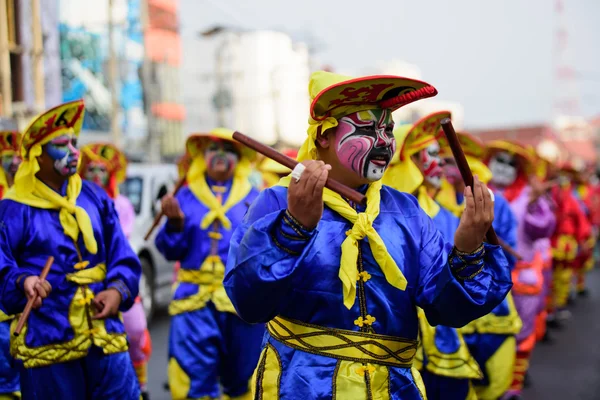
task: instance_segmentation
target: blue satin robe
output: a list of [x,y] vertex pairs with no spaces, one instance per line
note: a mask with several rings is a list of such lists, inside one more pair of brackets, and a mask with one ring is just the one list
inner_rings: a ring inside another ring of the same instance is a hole
[[17,366],[10,354],[10,328],[11,320],[0,322],[0,399],[2,394],[10,394],[19,392],[20,385],[19,384],[19,374]]
[[[222,385],[224,393],[231,397],[241,396],[248,391],[249,380],[257,363],[265,330],[263,324],[251,325],[241,320],[223,301],[213,297],[205,303],[196,301],[184,310],[172,311],[169,341],[169,380],[173,398],[220,398]],[[194,194],[187,186],[179,191],[176,197],[185,216],[185,223],[183,231],[177,232],[170,228],[167,222],[156,236],[156,245],[159,250],[169,261],[180,261],[181,270],[200,270],[205,260],[211,253],[212,241],[209,235],[214,229],[213,225],[205,229],[200,228],[201,221],[209,210]],[[258,195],[258,190],[253,188],[243,199],[226,212],[226,217],[231,221],[232,229],[228,230],[220,224],[218,230],[221,237],[218,242],[218,254],[223,263],[227,261],[230,241],[234,230],[241,222],[250,205]],[[211,289],[207,286],[201,286],[195,283],[182,282],[178,279],[171,306],[194,296],[202,295]],[[232,181],[224,183],[225,191],[221,202],[225,203],[231,191]],[[207,178],[208,187],[214,187],[216,183]],[[221,285],[221,278],[212,285]]]
[[[45,345],[48,349],[69,346],[65,344],[76,337],[69,320],[69,308],[76,293],[82,287],[66,279],[66,275],[77,272],[75,265],[79,263],[78,250],[83,261],[90,261],[84,270],[100,264],[106,264],[106,279],[101,282],[90,283],[87,287],[95,294],[110,288],[115,288],[121,293],[122,299],[120,310],[125,311],[131,307],[137,295],[141,270],[139,260],[122,232],[113,202],[100,187],[84,181],[76,205],[85,209],[90,217],[98,247],[97,254],[89,254],[80,235],[77,245],[65,235],[56,210],[39,209],[10,200],[1,200],[0,208],[0,309],[8,315],[21,313],[27,301],[22,289],[23,277],[40,274],[48,256],[54,256],[54,261],[47,278],[52,287],[51,295],[44,300],[40,309],[32,311],[26,324],[25,341],[26,351],[20,350],[16,357],[24,363],[42,360],[38,368],[22,368],[22,374],[28,375],[30,380],[38,383],[36,387],[37,395],[45,399],[81,398],[86,390],[85,383],[110,381],[111,385],[105,387],[108,391],[95,393],[101,398],[113,398],[110,393],[119,393],[119,398],[130,400],[139,398],[139,388],[133,367],[127,363],[119,370],[110,370],[106,373],[92,377],[83,373],[84,380],[71,378],[71,373],[61,374],[58,370],[66,370],[65,365],[80,365],[79,360],[86,357],[93,347],[86,349],[70,349],[57,360],[53,360],[51,352],[30,358],[30,351]],[[124,328],[119,316],[105,319],[106,333],[125,338]],[[126,343],[123,338],[124,348],[94,359],[97,364],[110,363],[113,358],[129,360]],[[64,196],[66,184],[61,192]],[[30,387],[29,395],[34,396]]]
[[[18,369],[10,353],[10,327],[13,316],[10,317],[0,312],[0,395],[4,394],[8,395],[18,393],[20,389],[19,380],[19,374]],[[9,188],[0,188],[2,193],[6,193]]]
[[[508,365],[514,358],[508,358],[516,353],[515,335],[520,329],[520,322],[517,324],[507,324],[506,330],[501,329],[498,333],[479,333],[475,327],[475,333],[465,334],[464,337],[474,358],[480,366],[485,378],[473,382],[475,386],[484,387],[489,386],[491,381],[510,381],[509,374],[512,378],[512,365]],[[517,221],[506,198],[500,192],[494,192],[495,197],[494,210],[495,215],[493,225],[498,237],[503,240],[515,250],[517,246]],[[509,319],[519,318],[515,306],[509,303],[507,298],[491,312],[493,316]],[[511,270],[515,268],[516,258],[505,252]],[[495,364],[504,364],[505,368],[496,368]],[[494,356],[498,361],[493,361]]]
[[[459,378],[437,375],[430,372],[427,368],[428,361],[427,356],[428,351],[425,349],[423,366],[421,373],[426,388],[428,400],[434,400],[438,399],[443,400],[464,400],[468,398],[471,389],[469,379],[463,377]],[[438,325],[435,329],[434,339],[434,343],[439,353],[448,355],[452,355],[459,350],[461,343],[457,329],[442,325]],[[439,211],[432,219],[436,228],[441,232],[443,239],[452,244],[454,243],[454,236],[460,222],[459,218],[441,206]],[[464,362],[467,360],[460,360]]]
[[[342,243],[351,224],[326,206],[321,220],[308,241],[302,242],[282,236],[279,229],[287,203],[287,188],[275,187],[264,190],[250,209],[243,225],[237,229],[232,239],[224,286],[240,316],[250,322],[267,322],[276,316],[280,316],[324,327],[358,331],[355,321],[361,314],[359,300],[349,310],[343,305],[342,284],[338,277]],[[456,279],[448,263],[448,255],[452,249],[422,210],[414,197],[384,186],[381,191],[381,211],[373,225],[409,283],[405,292],[397,289],[387,282],[365,239],[359,243],[363,267],[372,277],[365,283],[366,311],[377,320],[371,326],[376,334],[416,340],[418,325],[416,306],[422,307],[430,323],[459,327],[487,313],[500,303],[511,287],[509,269],[499,246],[486,246],[485,268],[472,279],[463,281]],[[280,398],[330,399],[335,395],[334,390],[344,390],[336,381],[338,360],[294,349],[279,342],[267,333],[264,344],[277,353],[282,372],[277,384]],[[413,369],[389,366],[388,385],[383,389],[391,399],[422,399]],[[364,384],[354,398],[364,398],[367,388]],[[290,255],[290,248],[301,255]]]

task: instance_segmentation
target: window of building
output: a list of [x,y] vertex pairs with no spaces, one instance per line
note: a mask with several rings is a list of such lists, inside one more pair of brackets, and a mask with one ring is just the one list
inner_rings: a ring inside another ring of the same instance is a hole
[[12,102],[20,102],[24,101],[24,95],[22,67],[22,56],[23,50],[20,45],[20,34],[19,30],[20,12],[20,7],[19,0],[6,0],[6,5],[8,36],[8,42],[10,57],[11,85],[12,89]]

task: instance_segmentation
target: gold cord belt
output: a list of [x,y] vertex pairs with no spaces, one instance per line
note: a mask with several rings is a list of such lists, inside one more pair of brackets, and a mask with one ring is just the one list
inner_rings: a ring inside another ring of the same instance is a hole
[[417,341],[409,339],[370,333],[330,328],[323,327],[285,318],[279,316],[270,321],[267,325],[267,329],[273,338],[289,347],[310,353],[342,360],[383,365],[406,368],[410,368],[417,349]]

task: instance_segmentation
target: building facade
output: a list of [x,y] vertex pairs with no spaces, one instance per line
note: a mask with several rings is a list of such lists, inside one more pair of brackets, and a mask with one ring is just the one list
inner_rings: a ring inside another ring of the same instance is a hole
[[266,144],[286,146],[300,146],[306,137],[309,104],[308,83],[311,70],[309,50],[303,43],[295,43],[286,33],[266,30],[244,31],[218,29],[203,36],[191,33],[184,37],[184,44],[182,73],[184,102],[188,111],[185,126],[186,132],[207,131],[217,126],[234,128]]
[[29,120],[43,110],[56,105],[61,101],[58,18],[58,0],[0,0],[0,117],[13,119],[20,129],[24,129]]

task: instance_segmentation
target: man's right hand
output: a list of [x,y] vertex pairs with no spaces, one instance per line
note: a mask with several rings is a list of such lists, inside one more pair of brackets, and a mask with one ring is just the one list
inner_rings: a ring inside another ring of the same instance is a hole
[[171,194],[167,194],[162,198],[161,203],[162,210],[164,214],[168,219],[168,223],[179,230],[183,230],[185,216],[182,211],[179,204],[178,200]]
[[288,190],[288,210],[291,215],[307,229],[311,230],[316,227],[322,216],[324,207],[323,200],[323,189],[327,179],[331,166],[322,161],[308,160],[301,163],[306,167],[297,183],[292,177]]
[[42,300],[48,297],[51,292],[52,288],[48,281],[43,281],[37,276],[30,276],[25,279],[24,284],[24,291],[28,300],[32,298],[36,298],[33,304],[33,309],[38,309],[42,304]]

